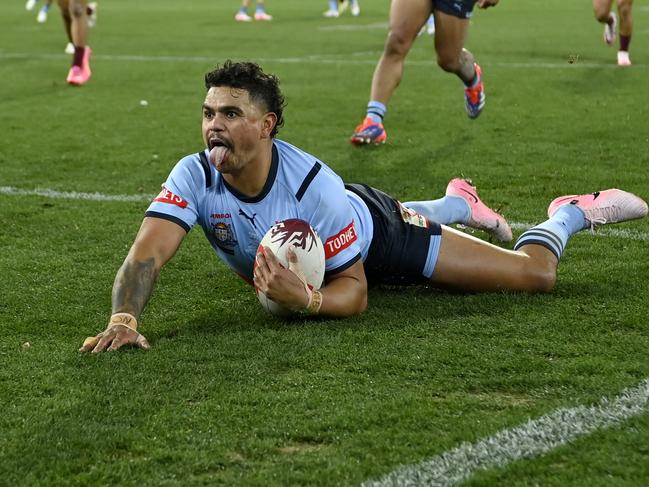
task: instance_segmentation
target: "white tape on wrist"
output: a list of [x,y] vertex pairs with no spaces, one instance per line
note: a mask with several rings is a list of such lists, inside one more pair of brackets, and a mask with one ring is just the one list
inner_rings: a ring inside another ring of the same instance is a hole
[[138,325],[137,320],[132,314],[128,313],[116,313],[111,316],[108,327],[115,325],[123,325],[135,331],[136,331]]

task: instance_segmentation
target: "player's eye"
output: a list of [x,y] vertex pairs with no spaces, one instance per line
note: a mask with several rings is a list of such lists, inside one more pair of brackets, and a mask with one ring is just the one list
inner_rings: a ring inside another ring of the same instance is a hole
[[203,110],[203,116],[204,118],[209,120],[213,118],[214,114],[213,112],[207,110]]
[[226,117],[229,119],[233,119],[237,117],[237,112],[233,111],[227,111],[226,113]]

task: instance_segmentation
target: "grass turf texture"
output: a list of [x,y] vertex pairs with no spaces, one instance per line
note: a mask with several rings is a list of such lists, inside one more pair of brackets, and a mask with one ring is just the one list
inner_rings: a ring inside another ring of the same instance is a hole
[[[263,314],[252,291],[213,257],[200,231],[193,231],[164,271],[142,320],[142,331],[153,344],[151,352],[130,351],[92,356],[76,353],[84,337],[102,330],[109,314],[111,283],[139,226],[146,203],[97,202],[0,195],[0,392],[4,413],[0,418],[0,482],[9,485],[62,484],[107,485],[352,485],[489,435],[561,407],[592,403],[648,378],[646,300],[649,290],[646,240],[580,235],[572,240],[561,264],[556,292],[543,296],[495,294],[465,296],[422,288],[371,290],[369,311],[353,320],[280,322]],[[606,48],[587,3],[503,1],[496,9],[476,14],[467,44],[483,67],[488,99],[484,114],[474,122],[465,117],[460,83],[434,66],[431,38],[420,37],[409,57],[403,81],[393,99],[387,116],[388,144],[380,149],[351,147],[346,140],[363,115],[371,77],[385,38],[386,2],[364,1],[361,18],[321,19],[326,3],[286,0],[268,3],[273,23],[235,24],[236,2],[115,1],[100,5],[99,24],[91,33],[93,80],[80,90],[64,85],[69,56],[61,54],[66,40],[55,9],[44,26],[17,1],[3,6],[0,34],[0,130],[0,186],[118,194],[154,194],[177,159],[201,148],[199,125],[203,74],[227,58],[256,60],[280,77],[289,104],[281,137],[317,155],[349,181],[364,181],[405,200],[438,197],[452,176],[472,176],[486,202],[500,207],[512,222],[542,221],[547,203],[557,195],[619,186],[649,198],[644,176],[649,162],[647,71],[647,7],[635,6],[636,33],[632,45],[633,68],[616,69],[614,48]],[[646,485],[649,481],[646,415],[534,459],[475,475],[469,485]],[[617,227],[647,234],[648,220]]]

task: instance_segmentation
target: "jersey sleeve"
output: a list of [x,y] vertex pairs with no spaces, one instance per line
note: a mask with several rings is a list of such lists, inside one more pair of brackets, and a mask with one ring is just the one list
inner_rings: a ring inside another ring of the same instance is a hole
[[162,186],[160,193],[154,198],[144,216],[166,219],[179,225],[188,232],[197,221],[199,214],[200,202],[205,192],[205,175],[197,156],[187,156],[177,163]]
[[321,171],[309,190],[317,188],[317,195],[314,199],[315,206],[309,221],[316,230],[323,243],[325,252],[325,272],[330,275],[343,271],[360,259],[361,255],[361,250],[355,226],[354,218],[355,214],[347,197],[342,180],[332,173],[327,174],[329,171]]

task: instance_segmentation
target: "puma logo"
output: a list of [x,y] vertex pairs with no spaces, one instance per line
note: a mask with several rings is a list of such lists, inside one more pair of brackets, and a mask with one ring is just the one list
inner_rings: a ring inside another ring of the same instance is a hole
[[243,211],[244,210],[239,209],[239,215],[244,217],[245,218],[249,221],[250,221],[251,225],[256,228],[254,220],[256,216],[256,213],[253,213],[251,217]]

